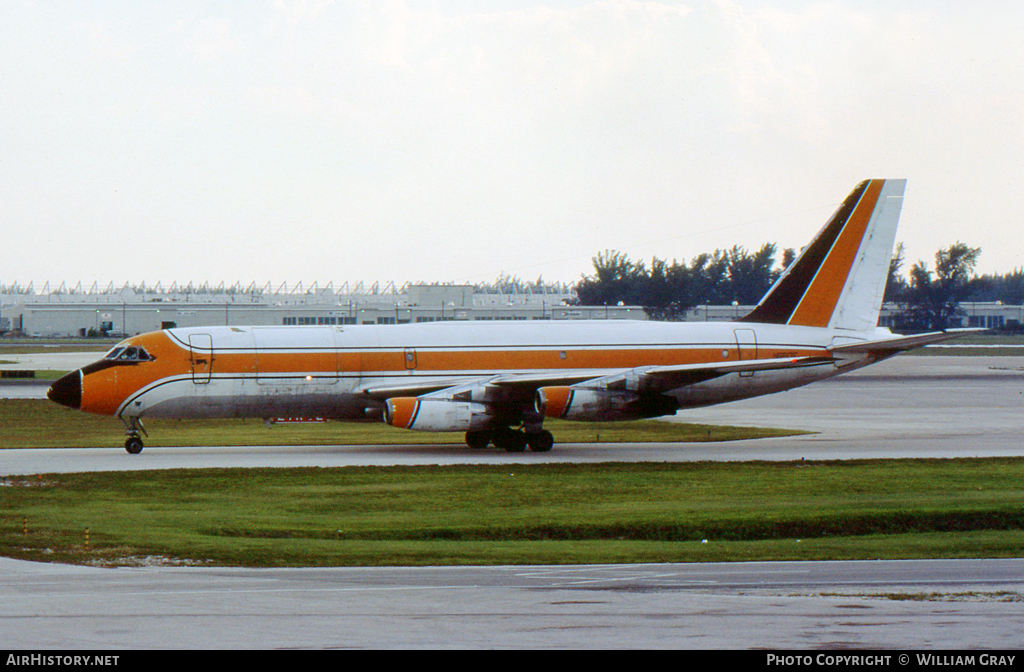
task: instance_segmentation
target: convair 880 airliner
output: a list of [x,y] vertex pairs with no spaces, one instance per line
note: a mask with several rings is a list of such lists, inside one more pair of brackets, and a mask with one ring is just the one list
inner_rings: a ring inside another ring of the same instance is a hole
[[127,429],[126,451],[140,453],[143,418],[316,417],[347,421],[382,419],[394,427],[431,432],[464,432],[467,445],[477,449],[492,444],[509,451],[550,451],[554,437],[542,427],[546,416],[581,421],[629,420],[675,414],[678,409],[726,402],[790,389],[850,371],[911,348],[953,336],[943,332],[901,338],[877,326],[906,181],[874,179],[860,183],[749,315],[730,323],[687,323],[600,321],[481,323],[448,322],[385,326],[261,327],[219,327],[170,329],[126,338],[98,361],[57,380],[47,394],[52,401],[87,412],[120,417]]

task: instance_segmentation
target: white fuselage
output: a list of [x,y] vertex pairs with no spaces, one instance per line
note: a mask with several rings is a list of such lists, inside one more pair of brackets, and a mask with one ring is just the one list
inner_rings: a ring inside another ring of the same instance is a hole
[[[350,420],[379,418],[380,402],[372,391],[399,388],[449,387],[506,376],[600,376],[644,367],[828,354],[829,346],[877,338],[876,332],[854,334],[818,328],[741,323],[691,323],[570,321],[562,322],[459,323],[455,322],[385,326],[303,327],[221,327],[178,329],[160,332],[180,352],[179,363],[126,393],[116,409],[117,416],[178,418],[311,416]],[[684,407],[708,405],[790,389],[869,363],[871,358],[861,357],[826,366],[730,374],[668,391]],[[126,341],[153,342],[155,333]],[[157,361],[169,355],[165,346]]]

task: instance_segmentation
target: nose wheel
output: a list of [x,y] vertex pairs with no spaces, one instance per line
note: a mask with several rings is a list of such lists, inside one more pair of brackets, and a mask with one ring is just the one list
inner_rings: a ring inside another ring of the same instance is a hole
[[121,417],[122,421],[125,425],[128,438],[126,440],[124,445],[126,451],[130,454],[137,454],[141,453],[144,447],[143,441],[140,437],[140,433],[148,435],[139,417]]

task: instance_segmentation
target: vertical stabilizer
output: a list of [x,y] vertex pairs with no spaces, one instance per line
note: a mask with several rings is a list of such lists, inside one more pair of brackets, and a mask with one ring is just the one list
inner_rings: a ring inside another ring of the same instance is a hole
[[876,179],[863,182],[855,188],[824,227],[771,288],[755,309],[740,321],[820,327],[864,331],[876,328],[885,287],[906,180]]

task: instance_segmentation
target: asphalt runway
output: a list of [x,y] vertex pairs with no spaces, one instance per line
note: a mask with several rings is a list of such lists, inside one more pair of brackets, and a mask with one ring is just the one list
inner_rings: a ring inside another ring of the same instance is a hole
[[46,399],[46,392],[53,381],[37,379],[7,379],[0,382],[0,399]]
[[[151,566],[113,569],[51,565],[0,559],[0,614],[4,643],[13,648],[100,649],[159,648],[890,648],[916,649],[1019,648],[1024,596],[1024,559],[822,563],[765,563],[535,567],[252,569]],[[1024,423],[1024,357],[900,357],[833,380],[773,396],[680,413],[675,421],[791,427],[819,432],[809,436],[709,444],[633,444],[557,445],[551,454],[510,454],[448,446],[192,448],[149,448],[136,457],[116,448],[0,451],[0,474],[188,467],[618,461],[850,459],[864,457],[930,457],[1022,455],[1020,436]]]

